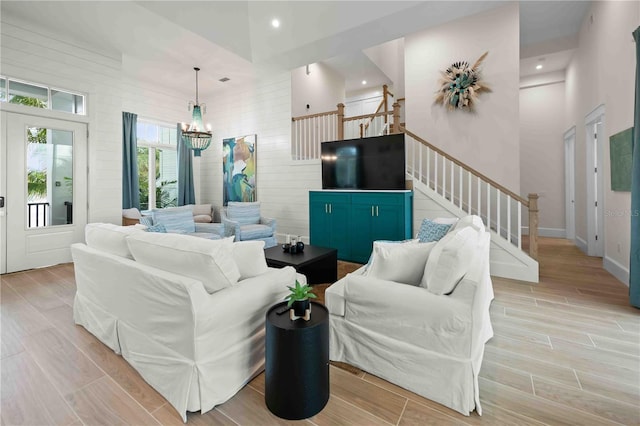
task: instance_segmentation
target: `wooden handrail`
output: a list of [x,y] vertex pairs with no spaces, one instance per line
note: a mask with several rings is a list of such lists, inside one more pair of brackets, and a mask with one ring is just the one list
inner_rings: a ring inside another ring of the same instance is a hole
[[397,102],[402,102],[406,101],[406,98],[404,97],[400,97],[402,98],[399,98],[398,97]]
[[530,205],[529,201],[517,194],[513,192],[464,163],[451,156],[440,149],[401,126],[400,131],[405,133],[422,144],[428,147],[440,155],[486,182],[490,184],[502,192],[508,195],[512,198],[518,201],[528,208]]
[[299,121],[304,119],[308,119],[317,117],[338,114],[339,110],[334,110],[336,111],[332,111],[317,113],[303,116],[293,117],[292,117],[291,121]]
[[378,113],[370,114],[358,115],[360,116],[346,117],[345,116],[344,121],[350,121],[369,118],[374,118],[380,116],[389,115],[392,113],[390,112],[380,112]]

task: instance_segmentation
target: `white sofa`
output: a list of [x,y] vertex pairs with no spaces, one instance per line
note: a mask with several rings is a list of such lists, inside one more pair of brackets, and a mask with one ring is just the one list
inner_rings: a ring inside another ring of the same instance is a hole
[[287,286],[306,279],[290,267],[276,269],[266,267],[262,242],[232,243],[232,239],[210,240],[183,235],[145,232],[140,225],[125,227],[107,224],[88,224],[85,233],[87,244],[72,244],[77,290],[74,307],[74,320],[123,357],[139,372],[144,379],[172,404],[186,422],[186,411],[207,411],[229,399],[264,368],[264,325],[266,312],[270,306],[283,300],[288,291]]
[[[475,409],[481,415],[481,409],[478,392],[478,375],[481,366],[485,343],[494,335],[488,314],[493,292],[489,271],[489,254],[490,234],[484,230],[481,219],[476,216],[461,220],[452,231],[438,242],[409,246],[403,244],[405,252],[394,259],[392,249],[386,252],[386,268],[378,263],[378,273],[372,275],[379,254],[385,251],[374,248],[373,264],[348,275],[328,288],[325,294],[326,304],[330,312],[330,359],[348,363],[466,415]],[[426,263],[418,261],[417,274],[408,263],[414,262],[426,253]],[[385,275],[390,277],[394,275],[413,285],[383,279]],[[447,279],[453,284],[453,290],[438,288]],[[471,236],[464,247],[460,243],[462,235]],[[458,252],[448,253],[448,261],[444,253],[457,245]],[[432,287],[424,288],[427,275]],[[465,274],[459,279],[456,273]]]

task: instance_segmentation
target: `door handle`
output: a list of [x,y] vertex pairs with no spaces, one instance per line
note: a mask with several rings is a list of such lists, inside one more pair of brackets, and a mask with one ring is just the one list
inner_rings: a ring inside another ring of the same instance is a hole
[[328,213],[328,205],[329,204],[325,203],[325,213]]
[[329,207],[329,214],[332,214],[332,205],[330,202]]
[[374,206],[371,206],[371,216],[374,216]]
[[376,206],[376,216],[379,216],[378,206]]
[[4,196],[0,196],[0,208],[3,208],[5,205],[5,198]]

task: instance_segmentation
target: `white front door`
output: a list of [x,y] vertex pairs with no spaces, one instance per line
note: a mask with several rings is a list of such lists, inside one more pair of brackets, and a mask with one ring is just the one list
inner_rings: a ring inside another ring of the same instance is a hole
[[6,273],[67,262],[71,262],[70,245],[75,242],[82,242],[87,216],[87,124],[14,113],[3,113],[5,128],[4,143],[7,155],[2,165],[6,181],[5,215],[6,225],[3,237],[6,249]]

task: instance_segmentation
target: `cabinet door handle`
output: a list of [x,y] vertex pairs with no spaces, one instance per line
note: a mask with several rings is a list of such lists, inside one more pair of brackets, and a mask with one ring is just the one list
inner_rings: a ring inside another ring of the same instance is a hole
[[332,204],[329,204],[329,213],[332,214]]
[[371,206],[371,216],[374,216],[374,206]]
[[329,204],[325,203],[325,213],[328,213],[328,205]]
[[378,206],[376,206],[376,216],[379,216]]

